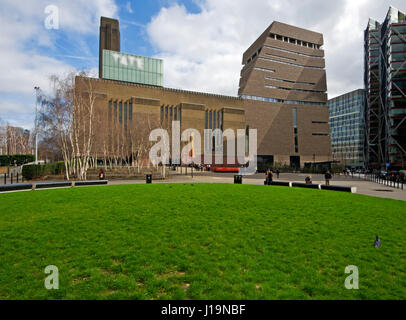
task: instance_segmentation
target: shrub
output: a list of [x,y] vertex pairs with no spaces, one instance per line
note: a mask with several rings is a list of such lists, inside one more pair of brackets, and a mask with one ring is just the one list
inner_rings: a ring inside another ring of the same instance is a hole
[[35,160],[35,156],[30,154],[22,155],[24,154],[18,154],[16,155],[0,155],[0,166],[14,166],[16,163],[18,167],[19,166],[20,166],[27,163],[34,162]]
[[24,178],[28,180],[36,179],[39,178],[43,177],[47,175],[59,175],[64,174],[65,170],[64,162],[56,162],[52,163],[43,165],[40,164],[36,165],[27,165],[23,166],[22,173]]

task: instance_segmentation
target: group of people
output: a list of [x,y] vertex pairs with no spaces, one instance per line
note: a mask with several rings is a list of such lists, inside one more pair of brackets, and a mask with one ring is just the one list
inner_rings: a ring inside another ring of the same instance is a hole
[[[330,182],[332,178],[332,173],[331,175],[330,171],[327,171],[324,176],[325,178],[325,185],[328,186],[330,185]],[[305,181],[306,184],[312,184],[312,177],[310,176],[306,176]]]
[[[266,179],[265,183],[266,185],[270,185],[272,183],[274,175],[273,171],[271,169],[267,169],[266,174]],[[331,175],[330,171],[327,171],[324,176],[325,178],[325,183],[328,187],[330,184],[330,182],[332,178],[332,173]],[[312,184],[312,178],[309,174],[309,176],[306,176],[305,181],[306,184]],[[278,168],[276,171],[276,175],[279,180],[279,178],[280,172]]]

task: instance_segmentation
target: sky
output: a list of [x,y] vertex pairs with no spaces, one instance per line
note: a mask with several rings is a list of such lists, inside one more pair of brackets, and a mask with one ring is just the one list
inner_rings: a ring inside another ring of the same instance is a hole
[[97,77],[100,15],[120,19],[121,51],[134,54],[164,59],[164,86],[168,87],[235,96],[237,95],[243,53],[274,20],[304,28],[324,34],[328,93],[329,98],[363,87],[363,33],[370,17],[383,21],[391,4],[406,12],[405,0],[305,0],[85,0],[0,0],[0,71],[0,120],[27,129],[33,128],[35,113],[35,86],[39,86],[46,94],[50,92],[49,78],[52,74],[63,75],[76,70],[91,70]]

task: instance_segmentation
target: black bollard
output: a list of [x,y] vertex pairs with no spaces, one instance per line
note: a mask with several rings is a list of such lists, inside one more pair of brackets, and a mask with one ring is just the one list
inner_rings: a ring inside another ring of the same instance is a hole
[[13,184],[13,173],[11,173],[11,184]]

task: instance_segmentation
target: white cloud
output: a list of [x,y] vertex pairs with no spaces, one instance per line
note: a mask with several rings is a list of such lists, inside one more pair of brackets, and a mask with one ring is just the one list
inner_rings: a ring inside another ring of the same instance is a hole
[[[27,1],[1,0],[0,20],[2,21],[2,28],[0,28],[0,76],[0,94],[6,102],[0,103],[0,116],[11,123],[26,126],[34,116],[34,106],[32,102],[34,98],[34,86],[39,86],[46,91],[49,87],[49,78],[51,74],[63,74],[75,69],[58,58],[64,55],[54,57],[48,56],[40,51],[41,48],[53,48],[55,44],[55,37],[62,33],[72,40],[71,46],[84,46],[81,40],[73,41],[78,37],[87,34],[97,34],[100,16],[116,16],[117,10],[114,0],[100,0],[72,1],[54,0],[50,2],[46,0]],[[46,30],[44,23],[46,16],[44,10],[50,4],[57,6],[59,10],[59,30]]]
[[242,54],[274,20],[283,22],[323,33],[325,41],[325,50],[329,97],[333,97],[351,90],[363,87],[363,32],[370,16],[374,16],[382,22],[391,3],[405,10],[404,0],[380,1],[354,0],[338,0],[334,1],[316,0],[301,1],[295,0],[202,0],[195,2],[201,7],[201,12],[197,14],[188,13],[184,6],[175,3],[161,10],[151,21],[146,28],[151,42],[159,52],[158,56],[165,59],[165,85],[173,87],[182,87],[187,89],[233,95],[237,95]]

